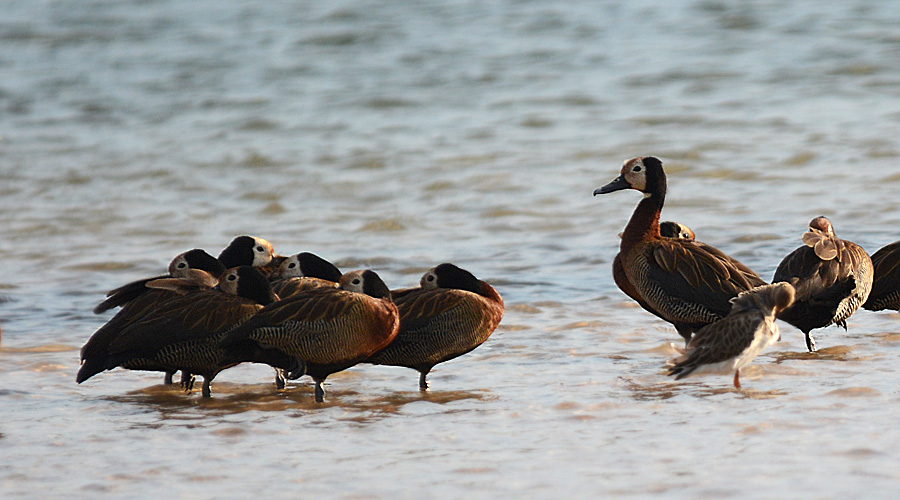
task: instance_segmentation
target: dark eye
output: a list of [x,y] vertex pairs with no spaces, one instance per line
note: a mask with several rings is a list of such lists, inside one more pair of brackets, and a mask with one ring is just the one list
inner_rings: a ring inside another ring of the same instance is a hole
[[358,278],[357,278],[352,281],[353,286],[354,285],[359,285],[361,282],[362,281]]
[[642,169],[643,168],[639,165],[634,167],[633,168],[633,172],[640,172]]
[[256,251],[260,253],[264,252],[264,247],[261,246],[257,246],[256,249]]
[[187,265],[187,264],[183,262],[180,262],[176,267],[179,269],[183,269],[188,266]]
[[290,269],[292,269],[296,267],[296,263],[293,263],[293,262],[288,265],[289,270]]
[[232,274],[227,277],[228,281],[235,281],[237,280],[237,276],[233,274]]
[[433,282],[435,280],[435,276],[434,275],[430,275],[425,279],[429,282]]

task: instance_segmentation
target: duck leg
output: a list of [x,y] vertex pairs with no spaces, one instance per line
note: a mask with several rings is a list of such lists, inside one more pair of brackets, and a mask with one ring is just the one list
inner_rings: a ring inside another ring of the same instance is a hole
[[423,392],[428,391],[429,385],[427,379],[427,375],[429,372],[429,370],[424,370],[420,372],[419,383],[419,389]]
[[680,326],[676,326],[676,330],[678,331],[679,335],[683,337],[685,341],[685,346],[686,348],[690,341],[691,340],[693,331],[690,327]]
[[202,391],[202,397],[205,398],[211,398],[211,381],[210,377],[204,376],[204,379]]
[[285,387],[285,374],[284,370],[276,368],[275,371],[275,384],[277,390],[283,390]]
[[323,403],[324,401],[325,391],[323,385],[324,379],[314,378],[315,384],[315,401],[318,403]]
[[164,383],[165,385],[169,385],[173,384],[173,378],[175,371],[166,371],[165,374],[164,379]]
[[180,384],[185,392],[190,393],[192,392],[195,381],[195,376],[188,372],[182,371],[182,375]]
[[816,350],[816,345],[815,341],[811,336],[809,332],[804,332],[805,336],[806,344],[809,352],[815,352]]
[[741,387],[741,386],[739,378],[739,369],[735,370],[734,381],[733,379],[734,387],[740,391]]

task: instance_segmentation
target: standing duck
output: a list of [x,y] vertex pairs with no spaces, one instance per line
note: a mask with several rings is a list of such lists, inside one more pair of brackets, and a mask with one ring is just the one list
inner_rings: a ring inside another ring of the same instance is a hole
[[871,255],[874,268],[874,277],[871,292],[862,307],[869,310],[876,311],[887,309],[900,310],[900,241],[886,245]]
[[315,400],[323,403],[325,391],[322,385],[327,376],[354,366],[389,344],[397,334],[399,326],[399,315],[388,288],[376,273],[366,270],[347,273],[340,278],[340,288],[318,287],[271,304],[261,310],[250,320],[225,335],[221,344],[227,347],[240,342],[252,341],[263,348],[277,350],[304,363],[306,372],[315,380]]
[[796,288],[796,299],[793,306],[783,311],[778,317],[804,332],[807,348],[811,352],[816,350],[815,340],[809,335],[811,330],[835,324],[847,329],[846,321],[868,298],[873,285],[873,261],[862,247],[852,242],[837,238],[829,219],[821,215],[809,223],[809,230],[801,237],[805,245],[796,249],[782,260],[775,272],[773,282],[787,281]]
[[428,390],[427,375],[436,364],[456,358],[473,350],[487,340],[500,322],[504,313],[504,303],[502,297],[492,286],[453,264],[445,263],[428,270],[420,280],[420,287],[392,292],[400,313],[400,330],[396,338],[386,347],[367,359],[366,363],[408,367],[420,372],[419,383],[420,390]]
[[673,324],[680,335],[688,342],[695,331],[726,316],[731,309],[731,300],[741,292],[766,283],[758,274],[728,255],[709,245],[683,238],[666,238],[661,235],[659,221],[666,194],[666,177],[660,160],[650,156],[636,158],[626,161],[619,177],[593,192],[595,196],[625,189],[636,189],[644,194],[622,234],[620,251],[613,263],[614,280],[621,290],[637,301],[644,309]]
[[[247,320],[274,299],[269,282],[256,270],[248,265],[228,270],[223,276],[219,286],[220,290],[187,286],[184,279],[166,278],[151,282],[151,286],[173,290],[172,295],[165,299],[148,302],[145,307],[137,307],[150,293],[145,294],[130,303],[93,335],[82,350],[83,363],[76,380],[81,383],[98,373],[118,367],[135,370],[156,371],[181,371],[189,376],[188,389],[192,386],[194,373],[204,376],[202,397],[211,397],[210,382],[221,370],[243,362],[258,362],[272,365],[296,373],[300,364],[295,359],[271,349],[262,349],[248,342],[233,345],[224,350],[218,343],[220,334]],[[103,349],[89,348],[99,337],[107,338]]]
[[733,385],[740,390],[740,369],[750,364],[761,351],[779,338],[779,331],[774,317],[794,302],[795,289],[788,282],[761,286],[741,293],[733,301],[732,309],[726,317],[699,330],[685,348],[675,347],[681,354],[669,361],[671,365],[668,375],[675,376],[677,380],[690,375],[710,373],[727,374],[734,373]]

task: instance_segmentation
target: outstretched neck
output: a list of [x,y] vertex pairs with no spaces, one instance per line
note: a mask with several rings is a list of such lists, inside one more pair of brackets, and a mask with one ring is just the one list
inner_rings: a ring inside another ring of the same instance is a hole
[[658,189],[654,192],[646,193],[644,197],[639,203],[632,215],[623,233],[621,242],[620,251],[625,252],[639,242],[659,238],[660,234],[659,224],[661,212],[665,198],[665,186],[663,185],[662,189]]

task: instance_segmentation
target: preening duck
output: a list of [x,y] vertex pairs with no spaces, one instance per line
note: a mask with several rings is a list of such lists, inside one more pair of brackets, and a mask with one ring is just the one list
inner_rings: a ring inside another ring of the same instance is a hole
[[808,231],[802,237],[803,245],[792,252],[782,260],[775,272],[773,282],[789,282],[796,288],[796,299],[793,306],[780,313],[778,317],[804,332],[807,348],[811,352],[816,350],[815,340],[810,335],[811,330],[835,324],[847,329],[846,321],[868,298],[873,285],[873,262],[864,249],[855,243],[837,238],[829,219],[821,215],[810,222]]
[[492,286],[453,264],[445,263],[428,270],[421,279],[419,287],[391,292],[400,314],[400,331],[394,340],[386,347],[368,358],[366,362],[378,365],[402,366],[414,369],[420,373],[419,386],[422,391],[428,388],[427,375],[435,365],[458,357],[471,351],[486,341],[501,321],[504,311],[503,299]]
[[695,331],[726,316],[731,309],[731,300],[741,292],[767,283],[759,275],[741,263],[712,246],[682,238],[664,238],[660,232],[660,215],[664,204],[667,184],[661,160],[649,156],[636,158],[626,161],[618,178],[594,191],[594,195],[605,194],[625,189],[636,189],[644,194],[622,234],[620,250],[613,264],[614,279],[621,290],[637,301],[644,309],[673,324],[680,335],[688,342]]
[[241,342],[251,341],[266,349],[277,350],[304,363],[306,371],[316,382],[315,397],[317,402],[323,402],[325,392],[322,385],[327,376],[354,366],[390,343],[397,334],[399,326],[397,306],[392,302],[390,291],[377,274],[369,270],[345,273],[340,280],[340,288],[318,287],[270,304],[258,312],[249,320],[225,335],[221,345],[226,346]]
[[731,311],[725,318],[700,329],[684,349],[674,346],[681,354],[668,362],[671,366],[668,374],[680,379],[693,374],[715,373],[726,374],[734,373],[733,383],[736,389],[741,389],[739,377],[740,369],[750,364],[761,351],[779,338],[779,331],[775,319],[776,314],[793,304],[795,289],[787,282],[761,286],[741,293],[734,299]]

